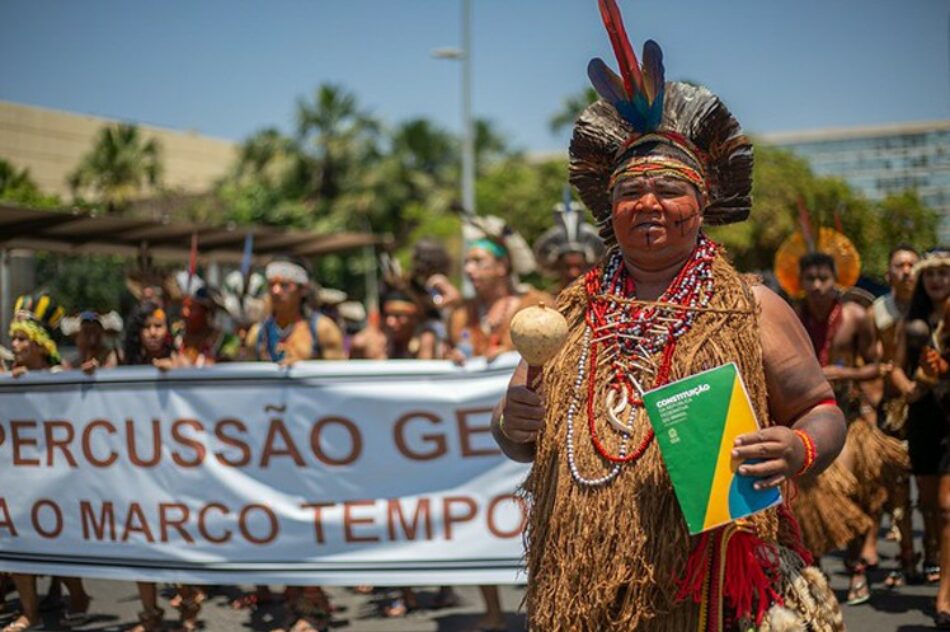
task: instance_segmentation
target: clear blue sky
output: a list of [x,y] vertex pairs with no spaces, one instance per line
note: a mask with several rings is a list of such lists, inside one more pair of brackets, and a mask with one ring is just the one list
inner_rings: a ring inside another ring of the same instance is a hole
[[[338,82],[355,92],[363,106],[388,123],[424,115],[455,131],[460,127],[459,68],[457,62],[431,59],[432,48],[460,45],[460,3],[456,0],[274,0],[253,2],[224,0],[84,0],[76,3],[45,0],[0,0],[0,99],[129,120],[238,140],[264,126],[292,129],[295,100],[325,81]],[[765,132],[950,118],[950,3],[945,0],[620,0],[637,51],[646,37],[656,39],[664,49],[667,78],[701,81],[723,97],[749,132]],[[528,150],[564,149],[568,135],[552,136],[547,123],[566,95],[586,87],[586,63],[599,55],[615,66],[594,0],[474,0],[474,112],[495,122],[517,147]]]

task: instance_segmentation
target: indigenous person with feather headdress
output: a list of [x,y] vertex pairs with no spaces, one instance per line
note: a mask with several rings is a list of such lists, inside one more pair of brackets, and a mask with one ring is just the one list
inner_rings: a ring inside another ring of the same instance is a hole
[[548,275],[557,279],[559,292],[565,288],[595,265],[604,252],[603,242],[595,228],[583,220],[583,206],[572,201],[569,187],[565,187],[565,199],[555,207],[555,225],[543,233],[534,244],[534,255],[541,269]]
[[[52,336],[53,332],[59,325],[65,313],[63,308],[47,294],[41,293],[34,296],[26,295],[19,297],[15,302],[13,319],[9,331],[14,359],[11,373],[15,378],[31,372],[59,370],[61,360],[58,348]],[[21,611],[3,628],[3,632],[21,632],[41,625],[35,575],[13,573],[13,581],[20,597]],[[60,623],[64,627],[81,624],[85,620],[90,600],[79,578],[62,578],[69,592],[69,606]]]
[[[512,459],[535,462],[525,488],[530,510],[526,532],[528,577],[526,600],[530,627],[541,630],[836,630],[844,628],[835,598],[820,571],[810,566],[788,506],[780,505],[691,539],[640,399],[640,391],[733,361],[739,367],[763,430],[739,437],[731,453],[743,476],[753,477],[758,488],[781,486],[791,478],[815,476],[834,460],[844,443],[844,421],[796,315],[778,296],[732,269],[721,248],[702,232],[703,223],[726,224],[746,219],[751,205],[752,147],[723,103],[705,88],[664,81],[659,46],[646,43],[643,70],[634,55],[613,0],[601,0],[600,8],[621,66],[622,80],[595,59],[588,72],[602,99],[588,108],[576,122],[570,152],[570,179],[597,220],[608,249],[603,261],[559,296],[559,308],[570,326],[567,341],[545,368],[539,396],[525,386],[527,367],[521,364],[493,417],[492,432],[503,451]],[[607,421],[607,405],[620,392],[626,396],[623,431]]]
[[59,327],[65,336],[73,337],[77,348],[75,356],[64,361],[64,366],[74,369],[79,369],[87,373],[92,373],[99,368],[111,368],[119,365],[119,354],[115,346],[115,339],[122,331],[123,323],[121,317],[114,311],[103,314],[94,311],[86,310],[73,317],[65,317]]
[[872,322],[864,307],[844,299],[839,287],[849,287],[857,278],[860,264],[854,265],[852,275],[846,278],[842,268],[848,267],[841,252],[853,252],[852,259],[859,261],[856,252],[844,235],[822,228],[822,235],[834,235],[842,248],[825,247],[832,239],[821,239],[815,250],[799,258],[799,287],[785,288],[791,295],[804,294],[797,308],[825,376],[833,386],[836,398],[848,421],[847,444],[833,467],[813,482],[805,481],[794,504],[808,549],[817,557],[847,544],[851,579],[847,602],[852,605],[867,602],[871,592],[865,573],[868,565],[877,565],[876,533],[874,527],[887,497],[886,482],[905,474],[909,465],[906,451],[898,440],[884,434],[876,425],[876,415],[869,403],[865,387],[889,372],[890,364],[880,362],[880,349],[875,340]]

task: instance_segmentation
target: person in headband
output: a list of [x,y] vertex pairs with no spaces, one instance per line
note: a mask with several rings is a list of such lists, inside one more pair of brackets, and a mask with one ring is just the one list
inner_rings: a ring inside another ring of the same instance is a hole
[[[594,217],[607,250],[601,262],[558,296],[558,306],[568,323],[568,338],[545,367],[538,391],[526,387],[527,368],[522,362],[492,417],[492,434],[506,456],[534,464],[524,487],[529,511],[526,528],[527,614],[530,629],[653,631],[783,629],[842,629],[841,615],[833,594],[803,547],[788,506],[781,504],[691,538],[641,400],[642,392],[720,365],[734,363],[747,387],[761,430],[722,448],[756,490],[783,486],[793,477],[813,478],[833,461],[843,445],[845,425],[796,314],[777,295],[739,274],[702,227],[743,221],[751,211],[753,147],[726,106],[705,87],[665,81],[662,51],[654,41],[645,43],[642,66],[632,50],[615,0],[599,0],[599,9],[620,67],[619,76],[600,59],[591,60],[587,73],[601,98],[577,117],[570,148],[570,182]],[[709,451],[695,458],[715,459],[720,438],[710,437]]]
[[308,299],[313,288],[309,265],[302,259],[279,258],[269,263],[265,269],[265,278],[268,286],[271,315],[257,327],[248,332],[247,340],[254,345],[254,354],[258,360],[278,362],[289,365],[299,361],[311,359],[343,359],[343,336],[338,326],[330,318],[324,317],[316,310],[309,310]]

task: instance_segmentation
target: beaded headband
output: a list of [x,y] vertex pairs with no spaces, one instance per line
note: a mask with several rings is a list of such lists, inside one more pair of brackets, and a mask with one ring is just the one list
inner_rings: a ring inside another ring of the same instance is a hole
[[635,158],[625,163],[612,174],[608,186],[611,191],[618,182],[630,178],[645,176],[667,176],[690,183],[698,189],[701,196],[701,203],[704,204],[708,198],[708,190],[705,179],[699,171],[676,159],[658,155],[649,155]]

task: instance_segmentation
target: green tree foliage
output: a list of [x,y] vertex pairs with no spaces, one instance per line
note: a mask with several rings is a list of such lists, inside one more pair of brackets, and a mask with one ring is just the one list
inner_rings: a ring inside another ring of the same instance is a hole
[[561,109],[551,117],[549,123],[552,133],[557,134],[566,129],[571,127],[578,116],[582,113],[584,109],[597,100],[599,96],[593,87],[588,87],[578,93],[570,95],[564,99]]
[[7,161],[0,159],[0,201],[21,205],[33,208],[40,208],[45,209],[60,206],[61,202],[57,196],[43,193],[30,176],[28,169],[17,169]]
[[510,225],[516,228],[530,244],[543,232],[552,226],[554,206],[562,200],[568,174],[566,160],[549,160],[532,163],[516,157],[491,166],[479,180],[476,187],[478,213],[485,215],[495,215],[506,219]]
[[915,193],[906,193],[890,197],[879,203],[868,201],[841,179],[816,176],[805,161],[786,150],[757,142],[755,149],[755,162],[753,192],[753,209],[749,220],[741,224],[709,229],[711,236],[725,244],[738,266],[744,270],[772,269],[775,252],[784,240],[800,228],[799,204],[803,203],[807,209],[813,228],[824,226],[840,230],[850,239],[861,254],[863,274],[880,278],[886,270],[888,251],[895,245],[904,241],[926,247],[935,243],[938,215],[923,205]]
[[87,198],[91,201],[103,204],[109,212],[122,212],[130,202],[146,193],[154,192],[159,187],[162,172],[161,147],[155,139],[146,139],[137,125],[115,124],[101,129],[90,152],[84,155],[76,169],[68,177],[68,182],[76,199]]
[[96,310],[102,312],[113,310],[120,310],[127,264],[122,257],[108,256],[68,255],[59,253],[38,252],[36,256],[36,276],[42,287],[55,297],[70,315],[86,310]]

